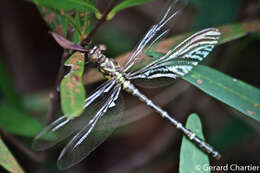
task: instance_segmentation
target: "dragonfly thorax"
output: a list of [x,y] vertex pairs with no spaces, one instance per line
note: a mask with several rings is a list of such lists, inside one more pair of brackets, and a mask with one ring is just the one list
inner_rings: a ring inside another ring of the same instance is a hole
[[106,49],[106,46],[104,45],[96,45],[98,46],[94,46],[90,51],[89,49],[88,56],[88,60],[92,63],[96,63],[100,64],[104,61],[106,57],[103,53]]
[[89,51],[88,56],[88,60],[92,63],[93,63],[97,64],[99,71],[103,73],[107,78],[115,77],[117,79],[122,82],[124,81],[124,76],[121,72],[121,67],[116,61],[105,56],[103,53],[106,49],[105,45],[99,45],[94,47]]

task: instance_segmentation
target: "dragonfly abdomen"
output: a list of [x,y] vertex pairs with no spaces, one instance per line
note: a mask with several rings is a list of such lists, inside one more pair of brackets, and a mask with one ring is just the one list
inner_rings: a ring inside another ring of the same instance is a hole
[[178,129],[184,133],[186,137],[187,137],[196,144],[203,150],[207,153],[211,154],[214,157],[218,159],[220,158],[220,154],[217,152],[208,144],[194,133],[190,130],[185,128],[182,123],[181,123],[176,120],[165,111],[162,109],[157,105],[153,103],[153,101],[148,98],[137,89],[131,82],[127,80],[123,85],[123,89],[126,91],[139,98],[139,100],[143,102],[148,106],[154,110],[158,113],[164,118],[168,119],[171,123],[175,125],[177,129]]

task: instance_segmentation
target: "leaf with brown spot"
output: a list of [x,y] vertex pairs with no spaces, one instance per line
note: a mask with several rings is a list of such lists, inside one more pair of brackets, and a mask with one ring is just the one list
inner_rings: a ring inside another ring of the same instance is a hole
[[67,1],[61,0],[28,0],[34,2],[37,7],[41,15],[52,31],[58,33],[64,37],[69,37],[73,42],[78,43],[85,37],[89,34],[93,27],[95,22],[95,14],[100,14],[99,10],[95,6],[95,1],[77,0],[65,0]]
[[21,167],[16,160],[3,141],[2,140],[0,137],[0,165],[4,168],[11,173],[24,173],[23,169]]
[[37,5],[39,11],[45,21],[48,25],[50,27],[51,31],[53,31],[64,37],[66,37],[68,29],[68,24],[70,24],[66,21],[66,17],[62,15],[61,15],[59,10],[52,9],[40,6],[41,5]]
[[[260,90],[242,81],[236,79],[236,80],[229,76],[213,69],[202,65],[198,65],[186,75],[183,78],[183,79],[197,87],[209,95],[217,99],[235,109],[241,112],[247,116],[260,122],[260,111],[256,105],[260,105]],[[198,82],[199,80],[203,81],[202,83]]]
[[84,70],[84,56],[81,52],[76,52],[66,61],[64,65],[69,66],[71,67],[70,71],[63,79],[60,86],[61,104],[63,113],[69,118],[71,119],[80,115],[84,109],[85,99],[86,96],[84,86],[82,82],[82,77]]

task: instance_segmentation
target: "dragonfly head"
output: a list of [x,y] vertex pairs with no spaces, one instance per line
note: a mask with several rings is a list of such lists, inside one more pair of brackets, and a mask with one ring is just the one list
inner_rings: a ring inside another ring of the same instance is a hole
[[102,44],[100,45],[94,46],[90,51],[89,49],[88,56],[88,60],[93,63],[98,63],[103,61],[105,57],[103,54],[103,53],[106,49],[106,46]]

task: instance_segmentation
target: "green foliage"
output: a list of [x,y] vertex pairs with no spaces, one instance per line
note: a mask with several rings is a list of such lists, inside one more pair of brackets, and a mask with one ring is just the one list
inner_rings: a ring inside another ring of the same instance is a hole
[[71,0],[67,1],[59,0],[30,0],[36,4],[42,16],[52,31],[58,33],[64,37],[68,37],[68,31],[70,27],[74,28],[75,30],[73,33],[72,38],[73,42],[78,43],[85,37],[88,35],[92,28],[94,23],[93,16],[94,12],[97,15],[101,15],[97,8],[95,8],[95,0],[87,0],[89,1],[81,0]]
[[0,121],[0,125],[3,129],[12,134],[14,134],[29,137],[33,137],[39,133],[43,128],[43,125],[35,119],[29,116],[25,112],[10,105],[6,104],[1,104],[0,107],[0,114],[1,112]]
[[255,32],[259,32],[260,30],[260,20],[257,20],[253,21],[240,23],[236,23],[225,25],[219,28],[222,34],[221,38],[219,42],[219,44],[221,44],[226,43],[231,41],[242,37],[250,33]]
[[0,127],[10,133],[20,135],[22,136],[33,137],[37,134],[43,129],[43,125],[41,124],[33,118],[29,116],[28,115],[24,110],[23,107],[21,100],[16,91],[11,80],[11,78],[5,69],[1,58],[0,60],[0,93],[3,94],[6,103],[4,104],[5,103],[0,104]]
[[148,2],[155,1],[153,0],[123,0],[123,1],[114,7],[107,16],[108,17],[105,19],[110,20],[115,16],[115,14],[118,12],[124,9],[135,6],[143,4]]
[[21,104],[20,99],[15,89],[11,80],[11,76],[9,74],[6,70],[3,62],[1,57],[0,59],[0,92],[4,94],[3,95],[8,103],[11,104],[16,107],[18,108],[22,107],[19,105]]
[[183,77],[183,79],[197,87],[211,96],[223,102],[237,110],[243,113],[249,117],[254,119],[260,122],[260,90],[246,83],[234,78],[228,76],[211,68],[201,65],[199,65],[189,73]]
[[[260,20],[256,20],[254,21],[239,23],[235,23],[224,25],[220,27],[216,27],[220,30],[221,33],[221,36],[219,40],[218,45],[219,45],[235,40],[245,36],[250,33],[260,31]],[[175,47],[179,43],[186,38],[196,32],[190,32],[192,33],[181,34],[166,40],[172,42],[169,47],[162,47],[162,49],[167,49]]]
[[[210,173],[210,171],[202,168],[208,168],[209,166],[209,160],[208,156],[184,136],[182,140],[182,142],[180,156],[179,172],[182,173]],[[199,137],[203,139],[204,139],[202,130],[202,126],[198,115],[194,113],[189,116],[187,121],[186,124],[186,128],[190,129],[191,130]]]
[[9,150],[5,144],[0,137],[0,165],[8,171],[8,172],[13,173],[24,173],[23,169],[21,167],[16,160]]
[[45,7],[51,8],[68,11],[73,10],[80,12],[84,12],[87,11],[96,13],[100,13],[98,9],[91,2],[83,0],[28,0],[31,1],[38,5]]
[[65,63],[65,65],[71,67],[70,73],[66,75],[63,79],[60,86],[61,104],[63,112],[68,118],[73,118],[80,115],[82,112],[84,108],[85,100],[85,91],[84,86],[82,82],[82,77],[84,69],[85,62],[84,59],[85,59],[84,55],[79,52],[75,52]]
[[[217,26],[230,23],[234,21],[237,16],[237,14],[241,5],[241,0],[228,0],[230,1],[222,0],[214,0],[216,1],[208,0],[191,0],[192,3],[194,3],[198,10],[197,11],[197,15],[195,16],[194,27],[197,29],[211,26]],[[221,13],[219,12],[221,9]]]
[[246,142],[246,141],[250,139],[250,137],[254,134],[254,130],[253,126],[246,121],[245,122],[245,118],[241,118],[233,115],[230,115],[231,119],[221,126],[218,131],[214,133],[210,139],[210,142],[218,149],[223,151],[226,149],[234,147],[244,141]]

